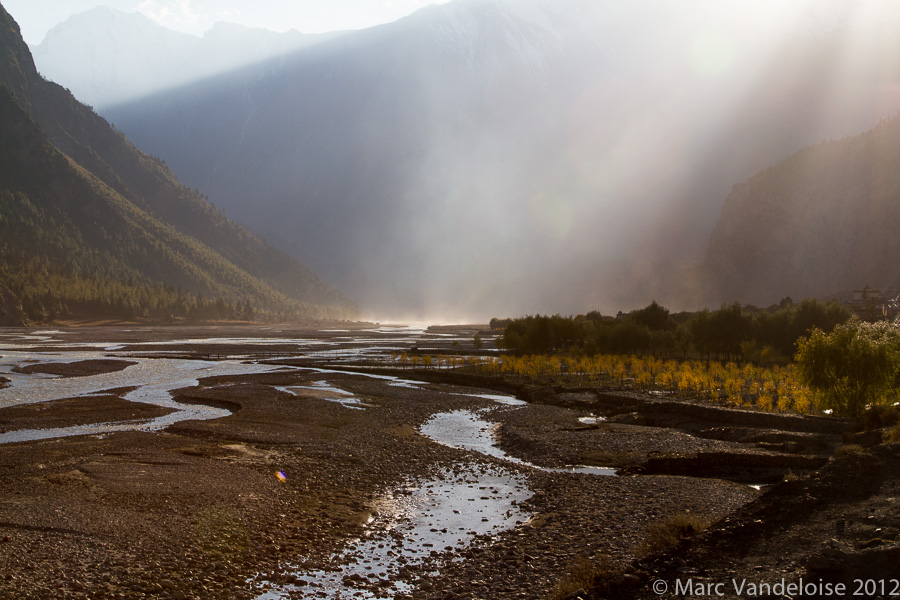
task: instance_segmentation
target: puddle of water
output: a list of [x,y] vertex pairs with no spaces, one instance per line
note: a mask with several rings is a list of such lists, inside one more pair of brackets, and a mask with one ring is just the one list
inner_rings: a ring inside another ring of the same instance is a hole
[[336,599],[350,597],[372,600],[388,600],[401,593],[410,593],[416,586],[416,577],[406,575],[406,567],[416,567],[427,563],[430,568],[439,568],[440,564],[459,559],[459,553],[481,536],[493,536],[524,522],[531,516],[518,506],[532,495],[523,476],[495,467],[480,469],[472,465],[459,465],[454,469],[444,472],[440,478],[410,486],[381,500],[379,513],[370,525],[366,535],[332,558],[334,570],[296,571],[295,576],[307,584],[277,587],[259,596],[256,600],[272,600],[286,598],[292,592],[303,591],[319,598]]
[[525,464],[524,462],[507,454],[496,445],[496,431],[499,425],[482,419],[477,413],[467,410],[458,410],[453,412],[439,413],[434,415],[420,427],[420,432],[438,443],[458,449],[470,450],[478,453],[518,464]]
[[334,402],[351,409],[362,410],[372,406],[362,402],[359,398],[355,397],[352,393],[330,385],[325,382],[318,381],[309,386],[294,385],[290,386],[273,386],[279,390],[297,396],[299,390],[310,390],[314,392],[324,392],[324,394],[318,393],[315,396],[329,402]]
[[577,420],[581,423],[587,425],[595,425],[602,422],[606,421],[606,417],[592,415],[590,416],[581,417]]
[[420,432],[434,441],[454,448],[468,450],[517,464],[548,472],[569,473],[580,473],[609,476],[617,474],[615,469],[580,465],[563,468],[547,468],[538,466],[509,455],[497,446],[496,431],[499,425],[485,420],[477,413],[469,410],[458,410],[450,412],[435,414],[420,427]]
[[471,394],[459,393],[454,395],[466,396],[490,400],[504,405],[513,406],[522,406],[527,405],[527,402],[511,396],[494,394]]
[[291,345],[303,346],[320,343],[322,341],[302,338],[286,338],[244,337],[211,337],[207,338],[199,337],[197,338],[186,338],[166,340],[123,342],[124,346],[164,346],[171,345],[175,346],[194,345]]
[[416,389],[421,389],[421,386],[427,385],[427,382],[405,379],[394,376],[351,371],[344,371],[337,369],[331,369],[312,367],[303,367],[304,370],[311,371],[318,373],[329,374],[335,374],[357,376],[387,381],[389,386]]
[[408,325],[402,324],[390,325],[386,324],[376,328],[360,330],[367,333],[388,334],[406,334],[425,335],[427,332],[427,326],[419,325]]
[[551,469],[539,467],[546,471],[561,473],[574,473],[607,476],[617,476],[617,469],[614,468],[598,467],[582,465],[572,465],[562,468],[555,468]]
[[[358,362],[363,359],[377,359],[382,362],[387,357],[396,352],[401,352],[409,348],[399,346],[368,346],[364,347],[359,347],[337,348],[325,350],[309,350],[308,356],[315,359],[326,360],[330,362],[346,362],[351,363]],[[359,343],[359,341],[350,339],[349,343]]]

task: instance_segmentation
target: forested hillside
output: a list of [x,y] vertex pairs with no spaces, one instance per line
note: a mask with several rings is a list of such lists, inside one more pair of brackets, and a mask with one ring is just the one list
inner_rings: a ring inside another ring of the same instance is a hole
[[900,117],[880,122],[877,127],[861,135],[821,143],[807,148],[736,186],[726,200],[719,222],[711,236],[704,267],[721,297],[764,305],[786,295],[794,297],[827,296],[869,285],[883,290],[900,284],[900,176]]
[[0,273],[5,286],[17,297],[30,318],[39,321],[67,315],[91,317],[206,318],[248,317],[267,313],[285,318],[300,317],[352,316],[357,310],[354,304],[295,260],[269,247],[263,240],[227,219],[198,192],[180,185],[164,164],[138,150],[92,110],[77,102],[68,91],[39,77],[14,20],[0,5]]

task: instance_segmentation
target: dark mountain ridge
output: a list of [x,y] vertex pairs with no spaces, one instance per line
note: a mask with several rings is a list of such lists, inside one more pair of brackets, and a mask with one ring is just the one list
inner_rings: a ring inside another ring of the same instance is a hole
[[295,260],[267,246],[264,241],[226,218],[197,192],[180,185],[165,165],[141,152],[91,110],[75,100],[69,92],[39,76],[14,19],[0,5],[0,128],[0,197],[2,201],[0,268],[8,288],[27,305],[41,304],[43,308],[118,306],[166,311],[196,305],[199,297],[218,298],[221,303],[296,316],[350,316],[357,310],[354,304]]
[[736,299],[764,306],[788,295],[794,298],[829,296],[868,285],[883,290],[900,286],[900,171],[900,116],[896,116],[859,135],[823,142],[806,148],[734,187],[724,204],[720,220],[710,238],[704,268],[713,287],[722,299]]

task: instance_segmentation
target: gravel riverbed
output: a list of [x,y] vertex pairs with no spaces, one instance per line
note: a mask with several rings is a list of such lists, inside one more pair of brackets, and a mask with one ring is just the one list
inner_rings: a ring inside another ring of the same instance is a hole
[[[287,597],[328,597],[307,574],[346,570],[344,597],[470,598],[543,598],[581,558],[630,560],[651,523],[673,513],[688,511],[718,520],[760,495],[748,486],[723,480],[661,475],[604,476],[548,471],[440,444],[422,435],[419,427],[435,414],[458,410],[476,411],[498,425],[502,447],[512,456],[546,468],[619,454],[640,455],[660,446],[687,451],[720,443],[647,427],[613,427],[598,436],[574,430],[584,412],[556,407],[510,406],[470,394],[492,392],[447,384],[398,385],[390,380],[285,367],[274,372],[200,379],[200,385],[175,392],[175,400],[229,408],[231,416],[203,421],[183,421],[158,432],[126,431],[0,445],[0,598],[74,598],[250,599],[268,592]],[[383,522],[384,502],[421,483],[501,470],[520,479],[530,492],[515,508],[522,514],[509,528],[475,535],[462,546],[436,543],[414,561],[399,555],[396,564],[383,579],[353,575],[341,559],[357,541],[376,535],[400,535]],[[44,407],[49,423],[81,422],[77,414],[104,413],[124,418],[122,393],[112,392]],[[366,407],[362,410],[328,400],[316,388],[325,385],[353,395]],[[16,422],[22,408],[0,408],[0,422]]]

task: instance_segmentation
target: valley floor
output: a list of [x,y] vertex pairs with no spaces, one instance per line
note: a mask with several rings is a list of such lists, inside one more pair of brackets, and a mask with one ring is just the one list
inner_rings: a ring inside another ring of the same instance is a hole
[[[804,438],[821,458],[832,451],[833,433],[767,431],[769,442],[753,441],[751,432],[724,428],[713,420],[692,429],[672,422],[652,424],[653,399],[605,397],[585,391],[555,397],[553,406],[533,401],[542,390],[522,390],[530,404],[497,402],[495,390],[473,387],[473,381],[426,382],[405,371],[401,380],[349,372],[346,360],[361,362],[369,348],[398,348],[472,338],[469,332],[431,336],[425,331],[373,329],[327,331],[245,328],[211,328],[135,331],[98,328],[63,332],[7,331],[0,342],[0,356],[30,345],[37,362],[68,362],[67,353],[91,348],[114,360],[195,359],[266,363],[268,371],[210,377],[171,393],[184,405],[207,405],[229,409],[228,417],[179,421],[159,431],[125,430],[0,444],[0,598],[392,598],[545,598],[571,570],[588,561],[632,562],[650,524],[685,511],[717,521],[822,494],[815,484],[780,484],[763,494],[746,483],[783,476],[778,468],[797,454],[797,437]],[[386,506],[426,483],[466,477],[485,497],[499,493],[500,485],[478,479],[501,471],[528,488],[527,499],[510,503],[509,512],[520,511],[518,522],[470,537],[464,544],[440,543],[447,527],[432,526],[433,543],[393,556],[385,573],[359,571],[361,541],[400,539],[408,515],[386,516]],[[73,426],[106,421],[143,422],[167,412],[162,407],[125,401],[132,388],[112,389],[73,399],[15,404],[16,377],[47,377],[23,362],[19,373],[3,372],[11,384],[0,396],[0,437],[26,429]],[[896,545],[897,519],[868,498],[858,475],[852,481],[860,496],[858,514],[855,495],[842,505],[844,525],[811,528],[816,538],[790,559],[802,565],[802,553],[826,552],[818,538],[847,535],[851,546],[869,530],[889,547]],[[422,433],[421,427],[437,415],[463,411],[495,424],[500,456],[437,443]],[[747,550],[746,571],[776,574],[798,572],[776,563],[780,548]],[[809,513],[796,505],[777,526],[797,539]],[[565,471],[574,463],[629,468],[628,475],[612,476]],[[644,584],[672,570],[640,563],[629,568]],[[693,549],[686,562],[709,560]],[[727,549],[729,533],[720,533],[716,543]],[[752,529],[757,519],[739,518],[743,527]],[[92,375],[103,366],[85,362]],[[328,589],[325,581],[339,582],[340,590]],[[728,473],[730,459],[743,466]],[[881,499],[895,507],[895,496]],[[79,376],[74,365],[65,375]]]

